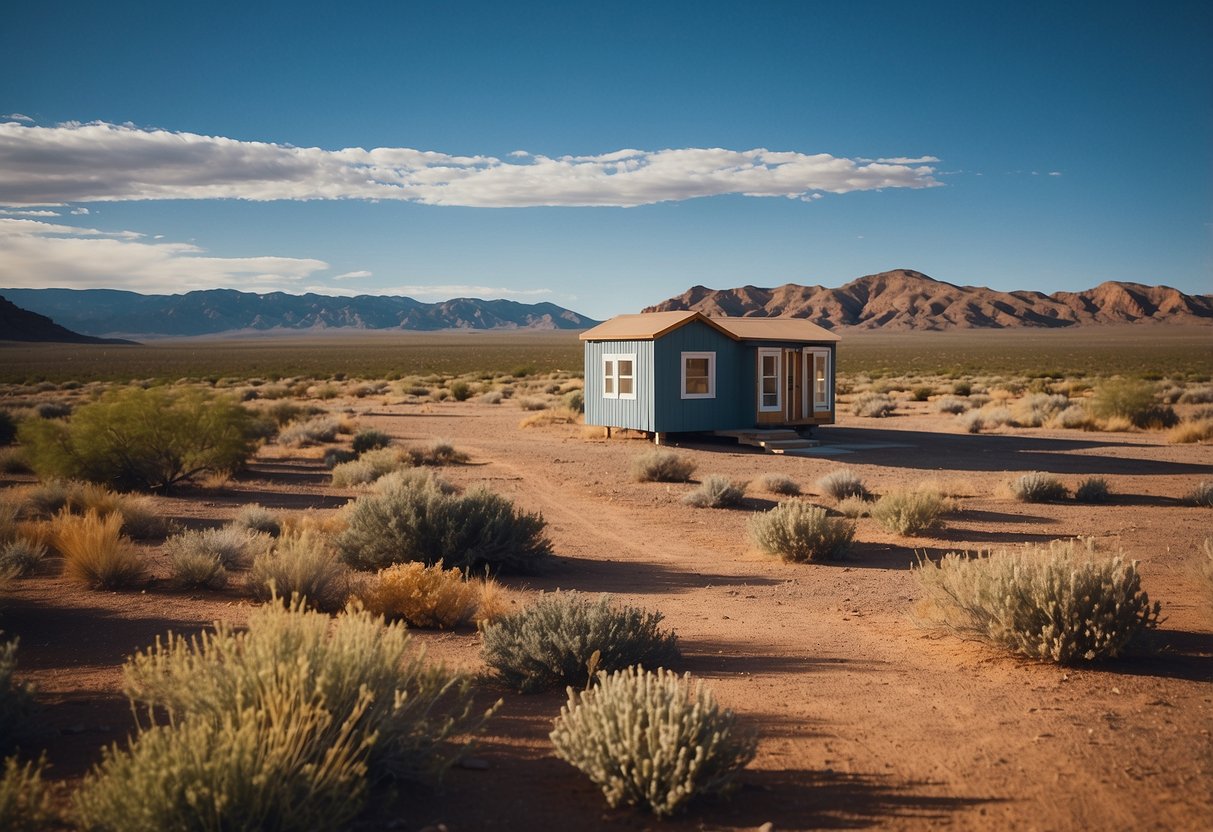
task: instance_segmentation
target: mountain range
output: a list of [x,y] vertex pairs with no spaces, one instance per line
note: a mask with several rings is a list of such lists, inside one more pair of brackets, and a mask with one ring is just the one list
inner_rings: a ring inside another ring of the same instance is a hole
[[129,344],[134,342],[121,339],[111,339],[92,337],[72,331],[57,324],[49,318],[19,307],[3,297],[0,297],[0,340],[28,342],[42,342],[91,344]]
[[208,335],[246,330],[315,330],[332,328],[425,330],[456,329],[584,329],[599,322],[551,303],[524,304],[508,300],[455,299],[437,303],[425,303],[403,296],[377,296],[335,297],[315,294],[293,295],[279,292],[260,294],[224,289],[192,291],[181,295],[147,295],[121,290],[98,289],[78,290],[53,288],[45,289],[4,289],[0,292],[21,307],[50,317],[60,324],[88,335],[145,337]]
[[789,284],[774,288],[746,287],[716,290],[699,285],[643,311],[695,310],[711,316],[786,316],[806,318],[828,329],[846,328],[890,331],[983,328],[1040,327],[1058,328],[1097,324],[1213,324],[1213,295],[1188,295],[1170,287],[1111,281],[1081,292],[1069,292],[999,291],[982,287],[953,285],[912,270],[900,269],[858,278],[838,288]]

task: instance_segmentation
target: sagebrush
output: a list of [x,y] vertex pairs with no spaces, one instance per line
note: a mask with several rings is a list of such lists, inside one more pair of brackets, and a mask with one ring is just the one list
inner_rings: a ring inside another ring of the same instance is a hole
[[339,609],[345,602],[349,593],[349,583],[346,569],[335,549],[323,535],[309,529],[298,533],[283,533],[271,546],[260,551],[254,557],[246,579],[250,593],[259,600],[270,600],[275,597],[306,599],[307,604],[323,610]]
[[614,607],[606,595],[593,601],[575,592],[557,592],[543,595],[523,611],[503,617],[482,629],[482,654],[485,662],[502,682],[512,689],[525,693],[537,692],[563,684],[582,686],[599,670],[612,671],[635,665],[647,667],[667,667],[680,658],[676,634],[660,628],[662,614],[628,606]]
[[814,560],[836,560],[844,558],[851,548],[855,531],[854,523],[838,518],[830,518],[825,509],[806,502],[791,500],[780,503],[769,511],[756,514],[749,520],[748,527],[752,541],[765,552],[777,555],[785,560],[799,562]]
[[869,494],[868,490],[860,477],[853,471],[849,469],[838,469],[820,478],[816,483],[816,487],[824,493],[836,500],[841,500],[851,497],[867,498]]
[[947,503],[939,492],[925,489],[898,489],[884,494],[871,506],[870,515],[886,529],[901,535],[914,536],[936,528],[941,524],[942,516],[948,508]]
[[1021,502],[1051,502],[1065,499],[1069,493],[1067,488],[1053,475],[1041,472],[1030,472],[1022,475],[1010,483],[1009,487],[1014,497]]
[[1086,503],[1105,503],[1110,499],[1111,495],[1110,485],[1105,478],[1092,476],[1085,478],[1079,482],[1074,491],[1074,499],[1079,502]]
[[675,452],[656,448],[633,459],[631,470],[633,479],[639,482],[687,482],[696,468],[694,462]]
[[1116,657],[1159,622],[1160,604],[1151,604],[1141,585],[1136,563],[1118,555],[1103,557],[1072,540],[975,555],[951,553],[936,563],[922,562],[914,573],[931,603],[921,611],[924,618],[1030,657],[1068,664]]
[[52,804],[51,790],[44,778],[47,765],[44,757],[36,761],[31,760],[22,764],[14,754],[3,761],[3,770],[0,774],[0,828],[8,832],[42,832],[51,827],[56,817]]
[[682,503],[699,508],[723,508],[736,507],[743,502],[747,483],[731,481],[728,477],[720,475],[710,475],[696,489],[685,495],[682,499]]
[[728,793],[735,787],[737,774],[756,756],[757,736],[739,726],[733,712],[721,708],[703,683],[666,670],[650,671],[628,668],[612,674],[599,672],[596,686],[582,693],[569,688],[568,699],[549,734],[557,756],[582,771],[601,788],[609,806],[632,805],[646,809],[661,818],[683,810],[688,802],[702,796]]
[[775,473],[770,473],[762,476],[758,482],[760,488],[766,492],[787,496],[797,496],[802,492],[799,484],[789,476]]

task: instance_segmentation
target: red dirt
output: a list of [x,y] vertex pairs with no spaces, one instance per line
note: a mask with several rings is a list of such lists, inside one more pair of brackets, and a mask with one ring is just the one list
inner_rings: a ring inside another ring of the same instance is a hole
[[[962,511],[931,537],[907,539],[860,519],[855,555],[843,564],[786,564],[753,551],[744,532],[747,516],[778,498],[754,490],[741,510],[692,509],[679,500],[693,485],[632,483],[628,463],[647,447],[638,441],[587,439],[581,426],[519,429],[517,407],[455,404],[372,406],[358,420],[407,444],[444,437],[471,455],[472,463],[443,471],[459,485],[482,483],[545,515],[558,558],[543,576],[507,580],[520,602],[528,593],[557,587],[611,593],[617,600],[659,610],[681,638],[685,670],[707,681],[719,699],[762,733],[759,751],[732,800],[700,803],[684,818],[659,824],[639,812],[607,810],[595,786],[552,755],[546,736],[564,695],[518,696],[485,686],[485,700],[505,699],[479,752],[488,770],[453,769],[439,790],[413,786],[382,806],[364,826],[414,829],[441,822],[451,829],[748,829],[770,822],[775,828],[1008,829],[1196,829],[1209,824],[1213,767],[1213,610],[1195,575],[1201,541],[1210,531],[1210,510],[1181,506],[1176,499],[1213,473],[1213,447],[1167,445],[1154,435],[1022,430],[975,436],[940,431],[941,418],[923,413],[882,420],[853,419],[819,432],[825,443],[889,445],[826,458],[775,457],[719,442],[683,446],[700,473],[752,480],[770,471],[789,475],[805,488],[836,467],[851,467],[877,492],[934,478],[961,493]],[[917,555],[1085,535],[1140,560],[1145,589],[1165,606],[1161,653],[1079,670],[1023,661],[983,645],[917,627],[909,613],[919,594],[908,567]],[[249,608],[238,592],[181,594],[154,583],[146,592],[102,593],[78,589],[58,576],[54,561],[4,599],[0,626],[21,638],[21,675],[36,683],[54,775],[74,782],[97,758],[101,745],[124,737],[133,720],[119,690],[123,657],[168,629],[193,630],[218,617],[242,622]],[[194,523],[224,521],[245,501],[286,509],[335,506],[358,492],[333,492],[315,459],[270,447],[246,476],[220,489],[188,490],[162,501],[167,514]],[[1052,470],[1072,486],[1081,475],[1105,475],[1117,496],[1110,505],[1025,505],[997,495],[1001,484],[1027,470]],[[472,671],[482,670],[475,633],[417,633],[432,655]]]

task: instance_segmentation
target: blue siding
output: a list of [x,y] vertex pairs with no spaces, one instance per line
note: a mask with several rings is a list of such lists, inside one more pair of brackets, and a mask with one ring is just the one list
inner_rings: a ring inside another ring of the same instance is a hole
[[[646,431],[656,431],[653,402],[654,378],[654,341],[618,341],[584,342],[585,408],[585,424],[618,427]],[[602,395],[603,387],[602,373],[603,369],[602,356],[614,353],[635,353],[635,399],[606,398]]]
[[[713,328],[700,322],[692,322],[665,335],[655,342],[654,400],[657,429],[662,432],[706,431],[744,427],[753,424],[754,390],[752,357],[747,365],[746,355],[753,355],[744,342],[737,342]],[[715,352],[715,399],[682,399],[682,352]]]

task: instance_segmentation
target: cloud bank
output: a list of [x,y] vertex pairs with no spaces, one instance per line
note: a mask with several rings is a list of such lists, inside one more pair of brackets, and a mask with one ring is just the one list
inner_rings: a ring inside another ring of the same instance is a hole
[[600,155],[548,157],[514,150],[506,159],[489,156],[462,156],[404,148],[326,150],[103,123],[71,123],[50,127],[0,122],[0,203],[12,206],[173,199],[316,200],[400,200],[432,205],[475,207],[596,206],[626,207],[720,195],[801,198],[889,188],[923,188],[939,185],[928,157],[867,160],[786,151],[691,148],[650,151],[626,149]]

